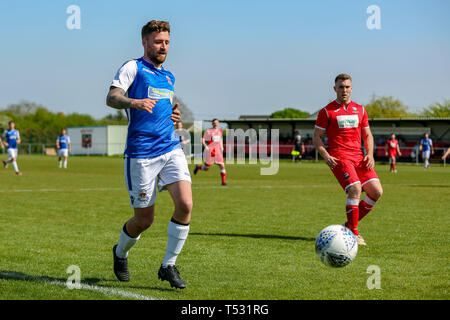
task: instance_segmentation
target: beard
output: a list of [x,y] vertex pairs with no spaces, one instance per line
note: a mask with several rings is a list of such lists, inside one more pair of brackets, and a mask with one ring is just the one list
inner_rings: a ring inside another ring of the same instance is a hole
[[151,52],[149,55],[149,59],[156,64],[161,64],[165,62],[167,56],[167,52]]

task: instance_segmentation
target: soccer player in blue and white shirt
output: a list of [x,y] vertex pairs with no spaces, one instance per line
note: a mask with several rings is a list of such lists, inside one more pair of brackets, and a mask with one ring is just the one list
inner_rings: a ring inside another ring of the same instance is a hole
[[424,161],[424,169],[428,169],[430,167],[429,160],[431,151],[431,155],[434,154],[434,150],[433,146],[432,141],[429,137],[428,133],[425,133],[424,137],[420,141],[420,149],[419,149],[422,153],[422,157]]
[[57,151],[58,149],[58,154],[59,168],[63,168],[61,167],[67,168],[67,161],[69,153],[71,150],[71,146],[70,137],[66,135],[66,130],[62,129],[61,133],[58,137],[56,141]]
[[5,130],[0,140],[2,147],[6,146],[8,155],[7,161],[3,160],[3,163],[5,168],[11,163],[17,175],[21,175],[16,161],[18,154],[18,145],[21,141],[19,131],[15,129],[15,125],[14,121],[9,121],[9,129]]
[[170,27],[168,22],[151,20],[143,27],[141,33],[145,56],[128,61],[121,66],[111,84],[107,99],[107,105],[117,109],[125,109],[129,121],[127,140],[124,156],[124,169],[125,183],[129,193],[131,205],[134,209],[134,216],[125,223],[122,229],[118,244],[113,247],[114,265],[114,272],[119,281],[129,281],[129,275],[127,259],[129,250],[139,240],[141,233],[151,226],[154,218],[156,191],[168,190],[175,207],[167,229],[168,238],[165,256],[158,273],[159,279],[169,281],[171,286],[182,289],[187,285],[181,278],[175,264],[178,255],[181,251],[188,235],[192,208],[193,204],[191,186],[191,179],[186,159],[179,142],[179,138],[174,131],[174,122],[180,120],[180,113],[177,109],[178,104],[172,105],[175,77],[161,65],[166,60],[170,39]]

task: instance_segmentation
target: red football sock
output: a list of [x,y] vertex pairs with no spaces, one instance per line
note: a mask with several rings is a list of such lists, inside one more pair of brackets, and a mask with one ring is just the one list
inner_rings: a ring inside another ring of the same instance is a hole
[[359,203],[359,221],[363,219],[372,209],[376,202],[376,201],[371,198],[367,195],[366,195],[364,199]]
[[359,235],[357,228],[359,219],[359,198],[352,198],[348,197],[346,203],[346,207],[347,221],[345,225],[356,235]]
[[223,184],[227,183],[226,182],[226,172],[225,170],[221,170],[220,175],[221,173],[222,183]]

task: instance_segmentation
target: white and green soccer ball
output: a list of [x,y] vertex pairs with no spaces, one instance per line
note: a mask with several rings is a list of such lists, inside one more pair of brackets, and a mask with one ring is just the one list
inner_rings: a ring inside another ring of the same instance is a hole
[[343,267],[349,264],[356,256],[358,249],[357,239],[350,229],[342,225],[330,225],[322,230],[316,238],[315,247],[316,253],[320,259],[325,265],[338,268],[339,267]]

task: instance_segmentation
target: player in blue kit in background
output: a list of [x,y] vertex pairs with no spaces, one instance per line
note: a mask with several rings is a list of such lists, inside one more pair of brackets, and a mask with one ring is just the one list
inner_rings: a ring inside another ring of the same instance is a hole
[[170,41],[170,26],[168,22],[151,20],[143,27],[141,32],[144,57],[130,60],[121,66],[111,84],[107,99],[107,105],[117,109],[125,109],[129,121],[126,148],[124,154],[124,169],[125,183],[129,193],[131,205],[134,209],[134,216],[125,223],[122,229],[118,244],[113,247],[114,272],[119,281],[129,281],[129,275],[127,258],[128,252],[138,241],[142,232],[152,225],[154,217],[156,194],[156,187],[159,191],[168,190],[174,203],[175,208],[167,229],[168,237],[165,256],[158,273],[159,278],[170,282],[171,287],[183,289],[187,286],[180,276],[175,262],[183,247],[188,234],[193,203],[192,198],[191,179],[186,159],[180,145],[179,138],[174,129],[174,122],[180,121],[180,113],[177,109],[178,105],[172,106],[175,78],[171,72],[161,66],[166,59]]
[[429,137],[428,133],[425,133],[424,137],[420,141],[420,149],[419,149],[422,153],[422,157],[424,161],[424,169],[428,169],[430,166],[429,162],[430,154],[430,152],[432,156],[434,154],[434,150],[433,146],[432,141]]
[[71,150],[71,148],[70,137],[66,135],[66,130],[62,128],[61,135],[56,139],[56,144],[58,152],[58,156],[59,168],[63,168],[61,167],[67,168],[67,163],[68,155]]
[[16,161],[18,154],[18,145],[21,141],[19,131],[15,129],[15,125],[14,121],[9,121],[9,129],[5,130],[0,139],[0,142],[3,149],[6,145],[8,156],[7,160],[3,160],[3,164],[6,169],[10,162],[11,163],[17,175],[22,175],[19,169]]

